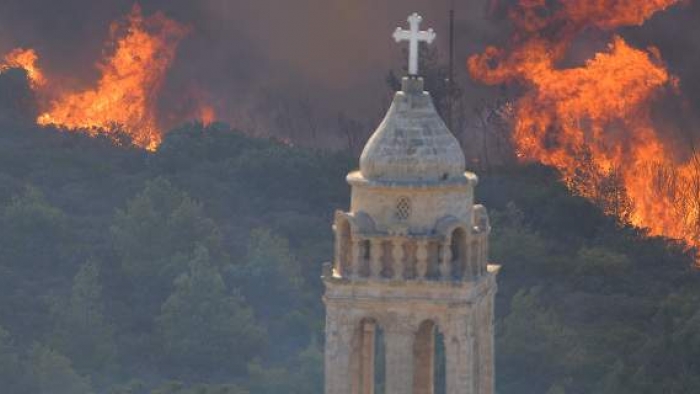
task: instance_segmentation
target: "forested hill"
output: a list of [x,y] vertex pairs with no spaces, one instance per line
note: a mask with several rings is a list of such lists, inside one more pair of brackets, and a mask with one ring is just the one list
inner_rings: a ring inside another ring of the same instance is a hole
[[[332,258],[332,213],[347,207],[350,191],[343,178],[357,160],[346,155],[309,151],[272,141],[251,139],[225,125],[189,125],[168,134],[159,151],[151,153],[84,135],[37,128],[30,123],[0,115],[0,392],[7,394],[157,393],[164,394],[318,394],[322,392],[323,313],[320,281],[321,263]],[[620,226],[581,198],[570,196],[552,171],[541,167],[518,167],[480,175],[479,200],[490,209],[494,229],[491,258],[502,265],[497,308],[497,385],[500,394],[610,393],[700,393],[700,288],[692,257],[679,245],[660,239],[646,239],[640,231]]]

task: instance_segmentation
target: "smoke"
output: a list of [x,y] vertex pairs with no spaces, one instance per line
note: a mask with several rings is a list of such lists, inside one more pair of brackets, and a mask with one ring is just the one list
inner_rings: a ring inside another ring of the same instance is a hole
[[[161,11],[171,18],[191,27],[191,33],[182,43],[165,85],[160,104],[167,122],[167,113],[186,112],[193,101],[209,100],[219,117],[236,125],[255,111],[264,111],[271,98],[293,102],[308,102],[321,120],[334,119],[340,111],[359,119],[372,119],[384,111],[388,94],[384,78],[389,69],[401,70],[401,47],[392,42],[391,33],[396,26],[405,25],[406,16],[415,11],[424,15],[425,27],[434,27],[438,33],[439,52],[446,56],[448,11],[451,0],[294,0],[140,0],[145,14]],[[134,0],[64,0],[53,2],[42,0],[3,0],[0,4],[0,55],[16,47],[30,47],[37,50],[43,70],[68,88],[89,86],[99,77],[93,64],[102,57],[110,23],[128,13]],[[693,4],[658,15],[643,27],[625,31],[635,45],[654,45],[659,47],[671,70],[682,78],[681,88],[694,108],[700,105],[700,75],[693,71],[700,68],[700,30],[698,5]],[[456,69],[471,102],[475,104],[496,94],[498,89],[470,82],[463,64],[468,55],[482,51],[486,45],[504,45],[511,33],[504,13],[515,0],[454,0],[457,18],[456,29]]]
[[[191,27],[191,33],[182,43],[162,95],[161,107],[180,110],[197,96],[210,100],[221,118],[235,122],[245,112],[265,104],[266,97],[274,96],[294,100],[309,100],[320,116],[334,118],[338,112],[346,112],[360,118],[374,115],[381,111],[387,91],[384,78],[389,69],[401,69],[401,47],[392,42],[391,33],[396,26],[405,25],[405,19],[413,10],[424,14],[426,27],[434,27],[438,32],[440,52],[446,55],[449,0],[393,0],[378,2],[371,0],[313,0],[291,1],[269,0],[142,0],[141,4],[146,15],[160,10],[171,18]],[[98,76],[93,64],[101,58],[110,23],[128,13],[133,4],[133,0],[63,0],[57,3],[38,0],[3,0],[0,5],[0,54],[17,47],[35,47],[41,58],[40,65],[55,79],[70,87],[82,87],[94,82]],[[480,42],[491,42],[501,36],[496,24],[484,19],[489,3],[484,1],[457,3],[457,69],[463,73],[462,64],[468,53],[477,50]]]
[[626,29],[622,34],[634,45],[641,48],[653,46],[659,48],[662,57],[666,62],[671,73],[679,78],[680,95],[667,95],[656,104],[655,118],[659,124],[657,129],[662,130],[668,134],[667,144],[673,144],[679,160],[687,159],[689,145],[694,145],[693,149],[697,150],[700,135],[700,67],[700,6],[696,1],[689,2],[659,14],[638,29]]

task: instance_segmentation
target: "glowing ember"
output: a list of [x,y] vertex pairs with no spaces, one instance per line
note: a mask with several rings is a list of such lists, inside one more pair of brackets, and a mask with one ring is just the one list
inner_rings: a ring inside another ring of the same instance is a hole
[[581,66],[569,68],[558,67],[569,54],[574,40],[582,31],[593,27],[607,31],[623,26],[640,25],[657,12],[681,1],[677,0],[593,0],[559,1],[555,12],[546,12],[544,1],[520,0],[519,5],[509,14],[516,27],[513,46],[507,50],[490,47],[482,54],[469,58],[468,67],[473,77],[488,84],[519,82],[526,90],[517,102],[513,139],[519,159],[536,161],[558,168],[570,188],[577,193],[595,201],[608,213],[616,215],[626,222],[649,229],[650,234],[684,240],[694,246],[700,246],[700,156],[696,155],[681,163],[661,140],[651,118],[651,105],[661,94],[676,90],[677,80],[667,72],[657,49],[640,50],[630,47],[620,36],[614,36],[606,51],[597,54]]
[[46,79],[37,64],[39,58],[33,49],[23,49],[19,48],[12,51],[4,57],[3,62],[0,66],[0,72],[13,68],[20,68],[26,70],[32,88],[36,89],[46,85]]
[[211,125],[216,119],[216,113],[213,107],[205,105],[199,108],[199,114],[198,119],[206,126]]

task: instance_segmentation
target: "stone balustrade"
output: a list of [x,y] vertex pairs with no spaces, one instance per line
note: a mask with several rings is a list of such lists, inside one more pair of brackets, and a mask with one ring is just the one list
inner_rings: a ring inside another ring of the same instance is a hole
[[396,281],[409,280],[468,280],[482,275],[486,272],[488,233],[473,232],[459,245],[434,236],[394,236],[388,235],[376,236],[366,236],[354,235],[347,240],[349,244],[348,253],[338,256],[333,265],[333,276],[351,280],[392,280]]

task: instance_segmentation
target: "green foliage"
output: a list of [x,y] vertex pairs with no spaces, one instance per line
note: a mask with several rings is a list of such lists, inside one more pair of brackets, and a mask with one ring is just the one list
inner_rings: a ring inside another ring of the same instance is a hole
[[250,392],[236,385],[211,385],[201,384],[189,387],[179,382],[168,382],[150,392],[153,394],[250,394]]
[[70,297],[53,305],[52,312],[54,321],[54,325],[51,342],[55,349],[69,357],[80,371],[86,372],[108,367],[114,360],[116,352],[112,326],[106,322],[104,314],[104,303],[102,297],[102,287],[100,282],[98,265],[94,261],[89,261],[80,268],[74,279]]
[[523,223],[522,213],[512,202],[503,213],[496,212],[492,213],[493,229],[492,238],[490,242],[491,259],[499,263],[525,271],[547,269],[551,256],[551,252],[544,238]]
[[36,394],[89,394],[93,392],[89,380],[78,375],[73,369],[70,360],[56,351],[41,345],[35,345],[30,352],[29,357],[31,376],[32,381],[36,388]]
[[566,394],[566,392],[565,388],[558,384],[554,384],[547,390],[546,394]]
[[183,270],[192,256],[197,244],[203,244],[212,254],[214,259],[222,257],[221,235],[213,222],[204,216],[202,206],[195,202],[165,179],[160,178],[147,183],[143,191],[127,203],[127,209],[117,211],[111,233],[115,249],[122,259],[122,266],[129,275],[135,278],[146,278],[169,282]]
[[128,286],[132,291],[118,293],[119,305],[130,318],[129,335],[125,337],[124,345],[137,354],[143,352],[141,358],[152,357],[158,346],[155,339],[154,318],[159,314],[161,307],[172,291],[175,279],[188,270],[190,262],[197,259],[198,247],[206,250],[208,264],[219,268],[227,263],[228,257],[223,247],[221,232],[215,223],[205,215],[202,205],[192,199],[185,193],[179,190],[170,182],[161,177],[147,182],[143,190],[126,203],[126,209],[118,209],[109,230],[110,236],[121,270],[117,272],[125,274],[123,286]]
[[268,326],[271,342],[271,348],[277,354],[285,356],[303,346],[310,340],[314,318],[310,313],[307,303],[317,301],[308,299],[304,293],[304,283],[299,262],[295,258],[287,240],[265,229],[258,228],[250,232],[246,257],[242,262],[231,267],[231,276],[235,287],[241,289],[243,295],[253,308],[257,317]]
[[234,267],[234,276],[237,283],[243,290],[245,295],[253,305],[260,306],[260,301],[266,297],[270,297],[278,300],[280,304],[268,305],[276,309],[287,307],[289,302],[295,303],[299,300],[302,287],[304,283],[301,273],[301,267],[292,254],[287,240],[273,234],[268,230],[259,228],[253,230],[250,235],[247,249],[247,255],[244,262]]
[[65,213],[48,202],[44,196],[37,188],[29,186],[24,188],[21,194],[14,196],[5,207],[0,207],[0,281],[0,321],[4,322],[6,328],[18,336],[18,339],[31,341],[41,339],[49,323],[45,304],[37,295],[47,288],[56,287],[62,280],[70,265],[76,251],[72,249],[71,229]]
[[263,344],[265,336],[263,329],[256,324],[252,312],[237,294],[228,294],[223,280],[216,267],[211,263],[209,254],[205,246],[199,246],[186,274],[182,275],[176,282],[175,291],[166,301],[158,318],[158,330],[161,335],[166,362],[178,370],[195,373],[199,376],[215,376],[220,373],[242,373],[251,357],[258,353]]
[[0,326],[0,381],[4,392],[15,393],[23,393],[27,392],[26,378],[24,375],[24,369],[21,363],[20,355],[16,345],[13,341],[9,333]]
[[589,248],[584,247],[578,251],[576,258],[576,266],[573,273],[580,275],[593,275],[610,276],[614,277],[624,275],[631,267],[631,263],[627,256],[604,249],[599,247]]
[[[579,367],[583,356],[583,349],[576,345],[576,333],[562,324],[554,311],[545,308],[539,304],[539,289],[533,289],[529,291],[520,291],[512,299],[510,312],[501,323],[497,346],[500,352],[499,366],[503,366],[499,373],[511,373],[510,380],[526,379],[534,390],[537,386],[543,391],[567,377],[566,374],[573,368]],[[522,373],[527,370],[527,375]],[[538,378],[533,380],[533,375]]]
[[250,381],[249,386],[252,393],[259,394],[274,394],[278,393],[299,394],[315,394],[323,391],[323,355],[322,350],[316,341],[313,339],[309,346],[303,351],[299,355],[293,363],[289,363],[286,368],[280,367],[274,367],[266,368],[258,363],[251,363],[249,366]]
[[[60,269],[60,263],[65,260],[65,245],[69,240],[68,235],[69,231],[67,219],[64,213],[59,209],[50,205],[39,190],[33,187],[27,187],[22,195],[14,197],[11,202],[2,212],[0,219],[0,248],[3,252],[0,256],[0,262],[4,265],[22,270],[34,271],[39,270],[55,270]],[[24,262],[31,262],[31,265],[25,265]]]

